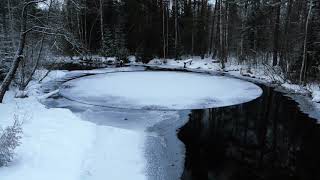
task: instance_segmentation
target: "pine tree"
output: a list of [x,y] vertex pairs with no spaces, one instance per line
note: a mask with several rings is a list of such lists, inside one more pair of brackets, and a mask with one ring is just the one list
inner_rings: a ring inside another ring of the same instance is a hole
[[112,32],[108,26],[104,31],[104,35],[105,37],[103,38],[105,42],[103,42],[104,45],[102,51],[102,55],[106,56],[107,57],[114,57],[116,54],[116,46],[113,36]]
[[128,50],[126,46],[126,40],[124,32],[123,33],[123,29],[119,24],[115,29],[115,36],[114,43],[116,48],[115,49],[115,57],[119,60],[127,61],[127,58],[129,54]]

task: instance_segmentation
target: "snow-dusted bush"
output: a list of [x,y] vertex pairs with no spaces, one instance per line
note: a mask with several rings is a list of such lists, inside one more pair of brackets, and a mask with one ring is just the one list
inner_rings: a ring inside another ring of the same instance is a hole
[[5,166],[13,159],[14,155],[14,149],[21,144],[20,143],[20,142],[22,131],[21,123],[19,122],[17,117],[14,117],[15,120],[12,126],[9,126],[4,129],[0,129],[0,167],[3,166]]

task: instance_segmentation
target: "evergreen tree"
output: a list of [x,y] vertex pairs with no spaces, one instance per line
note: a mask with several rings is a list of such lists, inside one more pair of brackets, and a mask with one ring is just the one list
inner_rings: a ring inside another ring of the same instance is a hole
[[104,43],[104,49],[102,49],[102,55],[106,56],[107,57],[114,57],[116,54],[116,46],[113,36],[112,32],[109,27],[105,28],[104,33],[104,37],[105,35],[104,40],[106,42],[102,42]]
[[125,33],[123,32],[123,28],[120,27],[122,26],[117,26],[115,29],[115,37],[114,42],[116,47],[115,56],[119,60],[127,61],[127,58],[129,54],[128,50],[126,46],[126,42]]

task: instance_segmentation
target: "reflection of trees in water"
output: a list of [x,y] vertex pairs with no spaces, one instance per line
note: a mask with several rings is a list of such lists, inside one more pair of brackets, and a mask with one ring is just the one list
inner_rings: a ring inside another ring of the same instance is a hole
[[285,179],[299,179],[307,180],[320,179],[320,170],[318,170],[320,163],[320,130],[315,121],[299,111],[297,103],[270,89],[264,88],[264,95],[260,98],[252,102],[240,105],[230,107],[202,110],[196,110],[191,113],[189,122],[182,128],[179,134],[179,138],[186,144],[187,152],[185,167],[185,171],[182,179],[198,179],[202,180],[209,179],[244,179],[248,180],[280,178]]

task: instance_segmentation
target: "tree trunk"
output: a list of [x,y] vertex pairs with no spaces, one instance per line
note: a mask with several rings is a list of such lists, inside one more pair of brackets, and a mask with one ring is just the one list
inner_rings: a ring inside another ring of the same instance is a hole
[[276,3],[278,3],[275,10],[275,17],[274,32],[273,50],[273,61],[272,65],[275,66],[278,64],[278,58],[279,42],[279,35],[280,29],[279,31],[280,25],[280,16],[281,4],[281,0],[276,0]]
[[23,80],[22,86],[18,89],[21,90],[25,90],[25,89],[28,85],[32,79],[33,76],[38,67],[40,62],[41,56],[43,49],[43,47],[45,36],[43,33],[42,38],[40,44],[40,48],[38,54],[35,65],[33,67],[31,72],[28,77],[26,81]]
[[240,61],[243,61],[244,57],[244,34],[245,24],[247,20],[248,14],[248,9],[247,11],[248,7],[247,9],[248,5],[248,1],[246,1],[245,4],[245,10],[244,14],[242,18],[241,27],[241,33],[240,48]]
[[[214,11],[213,13],[212,20],[211,35],[209,50],[209,55],[211,55],[213,48],[214,45],[213,42],[215,39],[214,37],[216,36],[214,34],[215,22],[217,7],[217,1],[219,0],[216,0],[215,3]],[[212,55],[212,59],[214,58]]]
[[82,23],[79,12],[76,13],[77,15],[76,14],[77,18],[77,27],[78,25],[77,29],[78,27],[79,41],[82,43],[80,44],[84,44],[83,35],[83,28]]
[[193,8],[191,8],[192,18],[192,28],[191,43],[191,52],[193,57],[194,55],[194,31],[195,27],[194,29],[195,25],[195,17],[194,10],[196,6],[195,4],[197,3],[193,2]]
[[207,54],[208,43],[207,30],[208,26],[207,13],[208,7],[207,9],[208,4],[208,0],[202,0],[201,5],[201,20],[202,24],[201,31],[201,59],[204,59],[206,52]]
[[313,0],[311,0],[309,9],[305,25],[304,43],[303,54],[303,59],[301,68],[300,72],[300,76],[299,79],[301,85],[305,80],[305,74],[307,63],[307,47],[308,31],[309,21],[310,19],[312,14]]
[[177,6],[178,8],[177,1],[179,0],[174,0],[175,12],[174,11],[175,15],[175,59],[178,59],[178,49],[177,51],[178,45],[178,16],[177,18],[178,14],[178,11]]
[[163,38],[162,36],[163,40],[163,59],[166,59],[166,41],[165,26],[165,14],[164,1],[162,0],[161,1],[162,17],[162,34]]
[[105,48],[105,42],[104,27],[103,12],[103,0],[99,0],[100,6],[100,22],[101,38],[101,48],[103,52]]
[[225,16],[225,31],[224,36],[225,36],[224,40],[225,38],[224,49],[224,63],[226,63],[227,62],[229,45],[228,44],[228,40],[229,32],[228,34],[229,28],[229,4],[226,0]]
[[169,8],[167,3],[166,5],[166,14],[167,12],[166,16],[167,14],[166,18],[167,16],[166,21],[166,51],[169,55]]
[[225,67],[224,56],[224,42],[223,44],[224,40],[223,35],[224,34],[223,27],[223,2],[224,1],[220,0],[219,9],[220,9],[219,11],[220,15],[219,17],[220,21],[219,19],[220,33],[219,31],[220,39],[220,53],[219,53],[222,69],[226,68]]
[[[88,36],[87,29],[87,13],[88,15],[87,11],[87,7],[86,0],[85,0],[84,15],[84,42],[86,50],[86,52],[88,48],[89,49],[88,45],[88,41],[87,34]],[[87,56],[87,51],[86,54]]]
[[14,58],[13,62],[10,69],[0,87],[0,103],[4,102],[3,101],[4,96],[10,85],[12,81],[13,80],[20,63],[23,58],[23,55],[26,41],[27,31],[26,33],[27,21],[27,9],[29,5],[36,3],[38,3],[38,1],[30,1],[24,5],[21,16],[21,23],[20,36],[19,45],[15,55]]
[[15,42],[14,28],[13,15],[11,9],[11,5],[10,1],[12,0],[8,0],[7,2],[8,12],[9,21],[10,37],[12,42],[13,48],[17,48],[17,46]]
[[[21,90],[25,90],[25,89],[28,85],[32,79],[34,74],[36,71],[38,67],[40,62],[41,56],[43,49],[44,42],[45,38],[45,34],[43,32],[40,43],[40,48],[37,56],[36,61],[34,65],[30,74],[29,75],[26,80],[23,80],[21,85],[19,89]],[[46,22],[49,23],[51,9],[52,5],[52,1],[54,0],[50,0],[49,3],[48,12],[46,16]],[[33,52],[32,53],[33,55]]]
[[205,23],[205,21],[204,0],[201,0],[201,8],[199,7],[201,9],[200,12],[200,30],[199,34],[200,44],[197,45],[200,46],[200,53],[201,59],[204,59],[205,54],[204,49],[205,38],[204,40],[205,32],[204,30],[205,26],[206,21]]
[[291,17],[292,4],[292,0],[288,0],[287,10],[285,22],[284,33],[284,44],[282,50],[280,61],[283,67],[282,68],[286,74],[289,70],[289,66],[288,51],[289,49],[288,44],[288,40],[289,30],[291,22],[290,15]]

